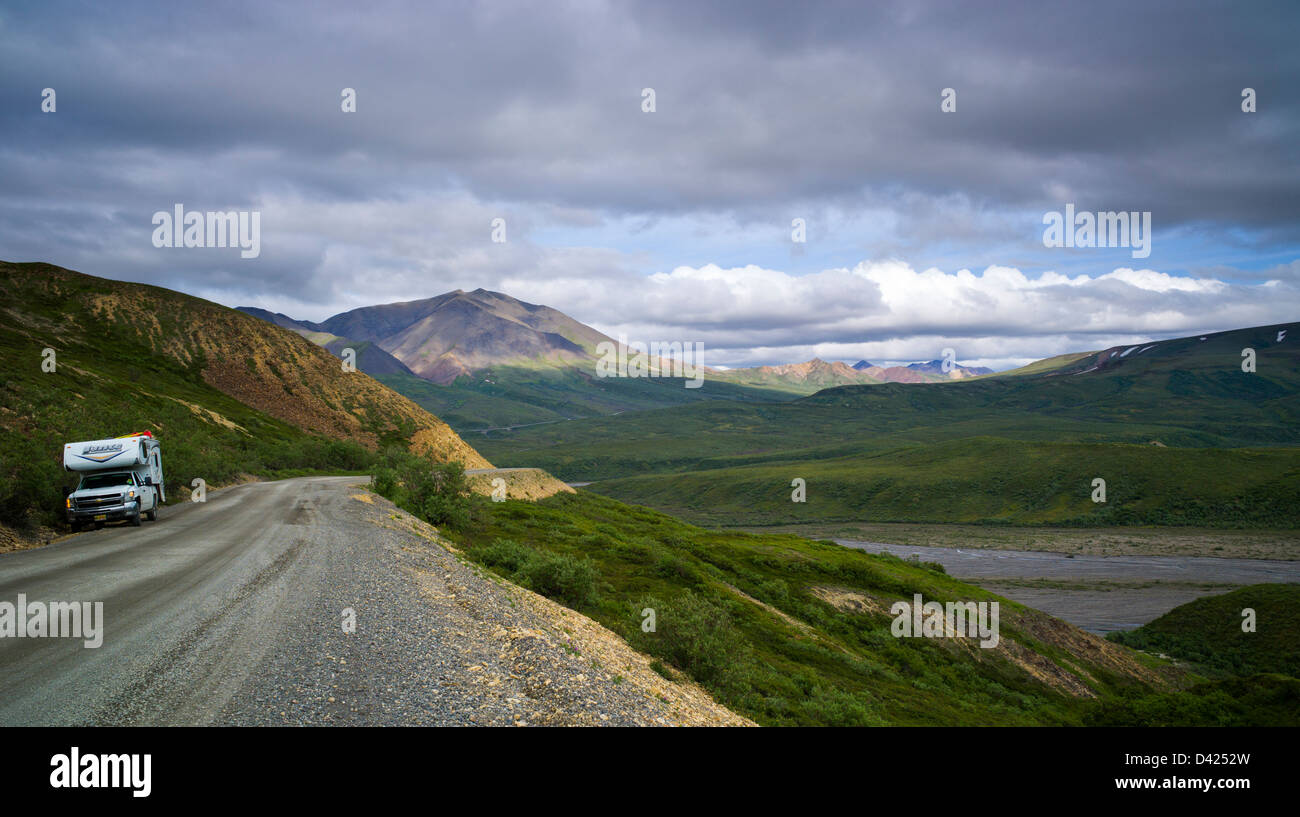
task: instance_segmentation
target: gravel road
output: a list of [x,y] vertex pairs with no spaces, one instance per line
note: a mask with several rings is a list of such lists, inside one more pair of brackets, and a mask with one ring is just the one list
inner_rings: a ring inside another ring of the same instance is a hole
[[[668,682],[648,670],[648,661],[598,624],[484,573],[439,543],[433,530],[366,492],[359,477],[320,477],[243,485],[209,493],[207,502],[165,507],[158,522],[86,532],[42,548],[0,555],[0,600],[104,602],[103,646],[93,650],[70,638],[0,638],[0,725],[230,724],[455,725],[650,725],[747,723],[691,685]],[[355,632],[344,632],[345,613],[355,612]]]

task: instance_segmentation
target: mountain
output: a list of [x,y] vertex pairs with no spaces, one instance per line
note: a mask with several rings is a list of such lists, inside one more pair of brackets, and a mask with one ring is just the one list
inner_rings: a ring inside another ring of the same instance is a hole
[[884,383],[937,383],[992,373],[991,369],[955,366],[948,372],[943,372],[942,361],[932,361],[904,366],[883,367],[861,360],[851,366],[840,362],[827,362],[816,358],[804,363],[731,369],[710,373],[709,378],[808,395],[825,388],[849,385],[864,385]]
[[[50,265],[0,263],[0,378],[0,438],[0,523],[25,525],[32,509],[45,521],[61,501],[60,488],[65,480],[58,454],[66,441],[105,438],[148,428],[163,441],[169,493],[182,498],[196,477],[214,486],[253,475],[271,475],[292,470],[355,470],[367,468],[371,453],[386,445],[404,446],[439,461],[456,460],[473,469],[491,464],[434,415],[361,372],[344,372],[335,357],[296,333],[224,306],[158,287],[102,279]],[[53,361],[53,371],[42,370],[45,360]]]
[[458,290],[424,300],[359,308],[332,317],[312,328],[339,336],[372,342],[405,364],[413,374],[440,385],[448,385],[458,378],[492,366],[571,366],[595,362],[597,344],[611,339],[550,307],[526,303],[499,293],[478,289],[472,292]]
[[372,376],[387,374],[415,374],[399,360],[370,341],[360,341],[338,336],[317,328],[315,324],[297,321],[281,313],[274,313],[255,307],[236,307],[237,310],[297,333],[338,357],[343,357],[345,349],[351,348],[355,354],[355,363],[359,370]]
[[946,372],[943,367],[944,360],[933,360],[909,364],[906,369],[953,379],[993,374],[993,370],[986,367],[970,367],[954,365]]
[[933,360],[900,366],[886,367],[873,366],[862,360],[853,367],[884,382],[905,383],[934,383],[992,374],[994,370],[984,367],[970,367],[952,364],[948,371],[943,371],[944,360]]
[[734,383],[786,391],[802,395],[810,394],[825,388],[849,384],[882,382],[869,372],[860,372],[842,362],[828,362],[816,358],[803,363],[731,369],[711,372],[710,378]]
[[281,313],[273,313],[267,310],[254,307],[236,307],[236,309],[292,331],[303,333],[315,331],[309,328],[307,324],[298,322]]

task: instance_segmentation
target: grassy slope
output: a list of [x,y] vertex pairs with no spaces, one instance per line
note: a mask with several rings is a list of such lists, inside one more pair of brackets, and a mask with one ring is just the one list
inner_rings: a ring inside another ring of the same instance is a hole
[[[47,265],[0,263],[0,287],[5,292],[0,324],[0,521],[17,526],[56,521],[64,486],[74,478],[61,470],[61,448],[66,441],[103,438],[149,428],[162,439],[169,501],[181,500],[196,476],[216,486],[244,474],[275,476],[311,470],[347,471],[368,469],[371,449],[385,443],[407,444],[419,434],[437,457],[472,451],[435,418],[362,374],[343,374],[336,359],[297,335],[225,307],[159,288],[94,278]],[[47,374],[41,367],[45,347],[57,352],[57,370]]]
[[[1248,675],[1256,673],[1274,673],[1300,677],[1300,584],[1261,584],[1244,587],[1225,594],[1200,598],[1176,608],[1136,630],[1111,634],[1112,639],[1133,648],[1162,653],[1191,662],[1202,672],[1215,675]],[[1242,610],[1252,608],[1256,612],[1255,632],[1244,632]]]
[[[877,519],[936,521],[1072,522],[1082,524],[1185,524],[1296,527],[1295,498],[1300,478],[1295,446],[1300,445],[1300,327],[1292,326],[1290,343],[1276,343],[1277,326],[1165,342],[1099,372],[981,379],[942,384],[889,384],[831,389],[792,403],[746,405],[718,402],[490,434],[478,443],[500,465],[538,465],[568,480],[601,480],[595,488],[622,498],[695,514],[697,521],[739,523],[755,516],[772,520]],[[795,476],[809,481],[809,507],[791,508],[789,484]],[[1094,508],[1089,501],[1091,479],[1107,478],[1109,503]],[[1058,360],[1060,373],[1095,366],[1097,354]],[[1242,373],[1240,351],[1247,345],[1259,352],[1258,372]]]
[[[1189,662],[1197,672],[1213,678],[1182,691],[1131,688],[1085,713],[1085,724],[1135,726],[1172,723],[1202,726],[1241,725],[1268,726],[1300,726],[1300,607],[1300,584],[1259,584],[1191,601],[1138,629],[1109,635],[1110,640],[1138,649],[1171,656]],[[1256,632],[1242,632],[1243,608],[1255,609]]]
[[[863,520],[1056,525],[1218,525],[1242,527],[1288,528],[1300,524],[1300,449],[1177,449],[1115,444],[1030,443],[989,438],[970,438],[870,455],[620,479],[600,483],[595,489],[610,496],[643,502],[699,523],[756,525]],[[791,482],[796,476],[807,480],[807,500],[801,504],[791,501]],[[1092,478],[1106,479],[1106,503],[1092,502]]]
[[[920,565],[799,538],[705,531],[646,509],[580,491],[535,502],[478,503],[472,528],[453,536],[472,559],[587,613],[676,671],[689,674],[730,707],[766,724],[1027,724],[1080,723],[1096,705],[1088,696],[1112,699],[1125,690],[1168,690],[1173,677],[1155,660],[1104,642],[1071,626]],[[1002,610],[1000,647],[985,651],[966,639],[895,638],[890,632],[889,604],[915,593],[929,600],[999,600]],[[656,609],[657,632],[642,632],[642,610]],[[826,591],[833,591],[843,603],[828,603]]]

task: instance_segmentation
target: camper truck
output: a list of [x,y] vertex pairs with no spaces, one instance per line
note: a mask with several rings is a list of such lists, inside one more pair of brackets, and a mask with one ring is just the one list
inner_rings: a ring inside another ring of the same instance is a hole
[[165,494],[160,445],[150,432],[145,431],[116,438],[69,443],[64,446],[64,470],[81,473],[79,485],[65,500],[66,519],[74,532],[89,524],[98,528],[108,521],[125,520],[136,526],[140,526],[142,517],[156,521],[159,506],[165,501]]

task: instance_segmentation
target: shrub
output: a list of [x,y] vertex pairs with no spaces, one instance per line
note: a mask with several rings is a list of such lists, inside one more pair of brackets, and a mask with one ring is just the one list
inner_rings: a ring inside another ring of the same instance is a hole
[[533,557],[525,562],[520,571],[528,585],[536,591],[549,597],[561,600],[575,607],[582,607],[594,602],[596,595],[596,568],[590,560],[565,554],[534,553]]
[[394,496],[398,482],[397,474],[393,469],[381,467],[376,469],[372,477],[372,487],[375,492],[390,499]]
[[641,609],[650,608],[656,610],[656,632],[641,634],[640,641],[647,651],[665,659],[685,671],[702,684],[734,685],[751,658],[743,635],[735,625],[729,612],[724,606],[688,589],[670,603],[649,595],[644,597],[634,606],[638,616]]
[[457,530],[463,530],[470,522],[470,493],[462,464],[458,462],[433,463],[398,447],[388,447],[374,470],[373,485],[377,492],[436,526]]
[[505,572],[513,574],[518,571],[534,556],[535,552],[513,540],[499,538],[488,544],[471,547],[468,552],[470,558],[487,566],[500,568]]
[[670,580],[682,582],[694,586],[703,584],[704,579],[694,567],[686,561],[676,555],[666,554],[657,561],[654,567],[654,573],[658,576]]

